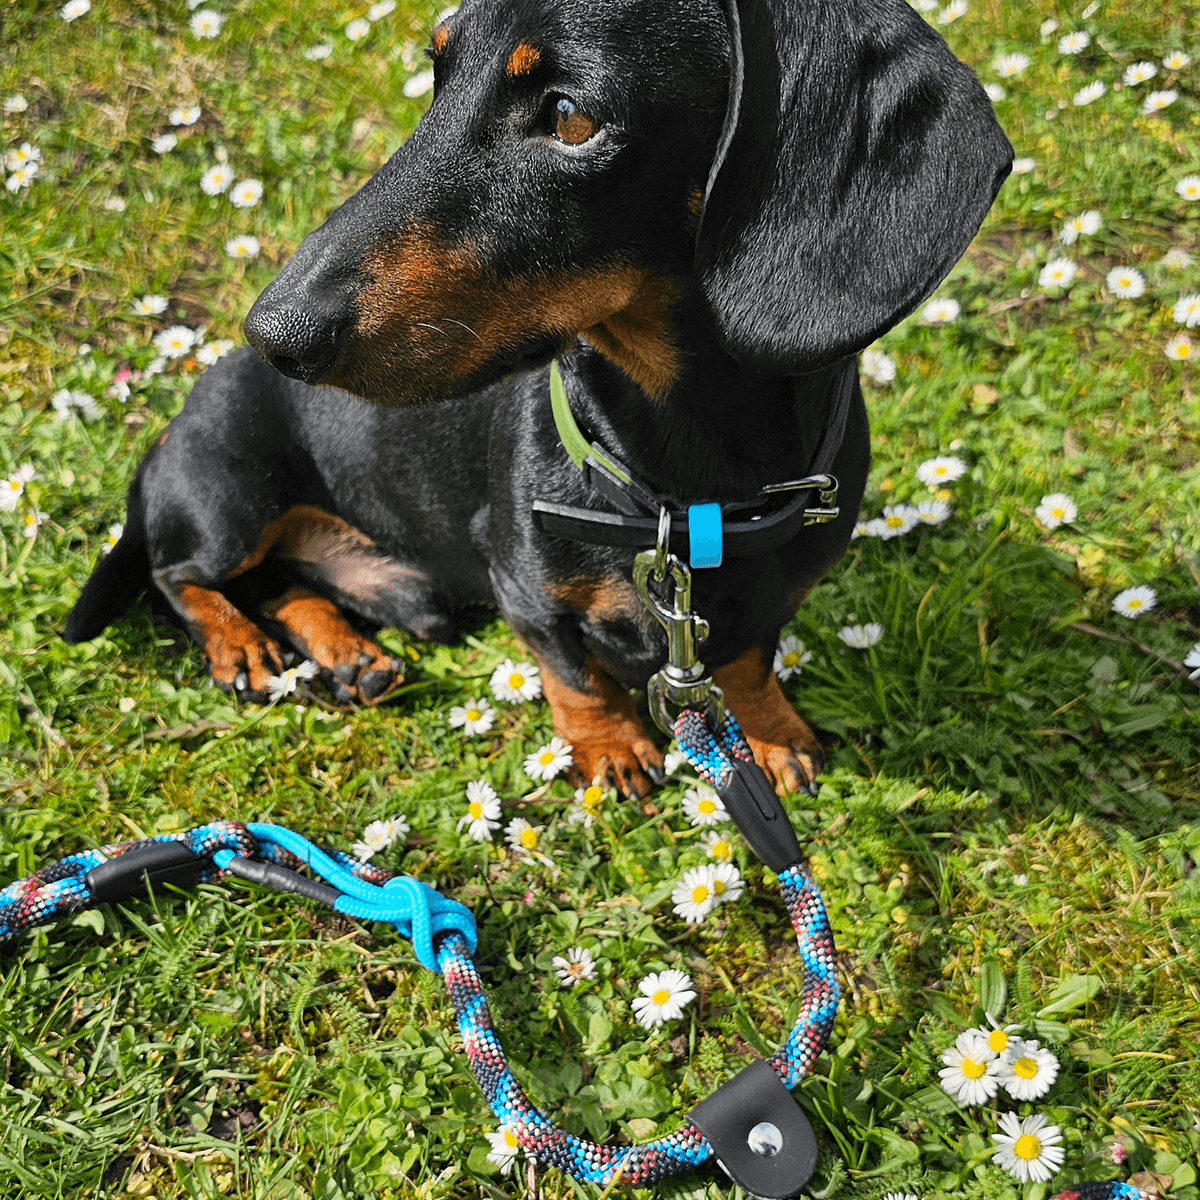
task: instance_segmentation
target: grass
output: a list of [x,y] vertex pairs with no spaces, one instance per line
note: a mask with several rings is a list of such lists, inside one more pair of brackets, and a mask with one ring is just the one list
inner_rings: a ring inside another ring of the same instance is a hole
[[[847,994],[829,1052],[798,1092],[823,1144],[814,1195],[1039,1198],[1071,1180],[1132,1177],[1195,1200],[1200,1139],[1200,706],[1181,659],[1200,638],[1200,408],[1193,365],[1166,357],[1176,300],[1200,287],[1178,250],[1200,259],[1200,206],[1176,194],[1178,179],[1200,172],[1198,65],[1117,90],[1124,66],[1181,48],[1200,60],[1200,7],[1153,9],[1118,0],[1072,11],[984,0],[944,29],[954,49],[991,81],[997,53],[1029,54],[996,110],[1032,171],[1012,177],[973,248],[938,292],[962,304],[952,324],[906,320],[881,342],[899,367],[894,382],[869,388],[876,451],[867,510],[928,496],[915,465],[938,453],[959,455],[969,470],[946,489],[953,517],[889,541],[862,537],[792,624],[814,658],[787,687],[830,742],[820,795],[787,801],[827,897]],[[649,811],[608,798],[595,825],[571,824],[565,783],[533,793],[520,761],[552,732],[544,705],[505,706],[494,733],[463,740],[445,720],[517,646],[499,621],[449,649],[384,635],[411,662],[404,693],[382,708],[344,715],[316,689],[274,706],[239,705],[207,685],[199,653],[141,613],[87,646],[59,641],[64,615],[97,559],[139,456],[179,405],[202,367],[190,356],[133,380],[125,403],[108,393],[120,369],[147,372],[154,333],[178,322],[226,338],[306,231],[376,168],[417,120],[425,99],[406,97],[435,8],[404,2],[355,44],[342,31],[360,5],[226,0],[218,38],[193,38],[179,0],[101,0],[71,24],[35,0],[14,0],[1,17],[0,100],[22,94],[26,110],[3,112],[2,150],[37,145],[42,169],[27,188],[0,192],[0,476],[28,462],[37,470],[13,513],[0,513],[0,882],[86,846],[188,828],[216,816],[277,821],[344,848],[374,819],[404,814],[413,832],[380,857],[469,903],[481,923],[481,964],[505,1044],[533,1093],[575,1131],[638,1138],[675,1121],[755,1052],[771,1052],[796,1015],[795,955],[773,882],[739,849],[747,892],[696,928],[671,915],[670,887],[705,851],[680,810],[686,777],[660,788]],[[0,1193],[7,1197],[496,1197],[526,1190],[551,1199],[590,1194],[549,1171],[502,1176],[486,1158],[492,1121],[466,1069],[439,981],[393,935],[236,883],[82,915],[19,940],[0,956]],[[939,1052],[989,1011],[1052,1045],[1062,1070],[1044,1100],[961,1109],[938,1087]],[[1063,1128],[1066,1162],[1053,1187],[1015,1184],[989,1157],[1001,1110],[1041,1111]],[[542,824],[555,868],[526,865],[457,831],[467,781],[481,777],[498,788],[505,814]],[[647,1036],[628,1010],[640,977],[668,965],[690,971],[700,994],[681,1020]],[[200,175],[220,159],[265,187],[261,204],[243,210],[199,190]],[[550,960],[575,944],[592,950],[599,977],[578,990],[559,989]],[[1132,583],[1156,588],[1158,607],[1132,622],[1110,611],[1112,597]],[[1076,521],[1048,531],[1032,515],[1042,495],[1059,490],[1078,503]],[[173,106],[202,107],[169,153],[151,150]],[[91,395],[99,415],[58,419],[50,399],[64,388]],[[1038,287],[1040,267],[1063,253],[1080,268],[1069,289]],[[1103,284],[1113,265],[1142,271],[1145,294],[1121,300]],[[1094,208],[1102,227],[1065,248],[1057,240],[1066,220]],[[885,633],[868,651],[847,648],[837,630],[873,620]],[[665,1197],[727,1194],[710,1175],[654,1190]],[[1159,114],[1141,116],[1140,97],[1154,87],[1179,93]],[[1059,34],[1080,27],[1093,37],[1079,56],[1058,54]],[[262,243],[257,258],[229,258],[225,240],[250,233]],[[146,293],[169,298],[161,316],[134,316],[131,303]],[[1072,97],[1096,77],[1110,87],[1085,107]],[[300,52],[325,39],[333,54],[313,62]],[[27,539],[26,516],[48,514]]]

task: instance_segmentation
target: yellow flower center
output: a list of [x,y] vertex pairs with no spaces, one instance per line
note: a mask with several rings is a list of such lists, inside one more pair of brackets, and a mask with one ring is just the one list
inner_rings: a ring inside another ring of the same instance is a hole
[[1183,342],[1179,345],[1176,352],[1178,357],[1182,359],[1187,357],[1190,355],[1192,348],[1190,343]]
[[531,827],[521,831],[520,836],[520,841],[523,848],[530,849],[536,849],[538,842],[538,834],[536,830]]
[[552,750],[545,750],[539,755],[538,760],[539,763],[544,766],[548,766],[554,761],[555,755]]
[[720,879],[718,878],[713,880],[713,894],[718,898],[722,896],[727,889],[725,883]]
[[1003,1052],[1007,1046],[1009,1039],[1007,1033],[1002,1030],[993,1030],[989,1035],[987,1041],[990,1048],[998,1054]]
[[9,479],[5,481],[5,485],[13,492],[20,492],[23,488],[22,482],[14,479]]
[[1042,1146],[1038,1138],[1031,1134],[1023,1134],[1015,1143],[1013,1147],[1014,1153],[1020,1158],[1027,1161],[1032,1161],[1041,1155]]
[[711,799],[705,799],[699,800],[698,807],[698,811],[706,815],[713,813],[717,810],[715,804]]
[[709,891],[706,885],[700,884],[693,888],[691,894],[692,901],[697,904],[702,904],[708,900],[709,896]]
[[713,857],[722,861],[727,861],[731,856],[731,848],[729,843],[724,840],[720,840],[713,843],[710,851]]
[[1126,603],[1128,608],[1135,609],[1142,607],[1142,601],[1137,598],[1130,598]]
[[668,990],[663,987],[654,992],[651,998],[655,1005],[661,1006],[667,1003],[670,998],[670,994]]
[[473,708],[466,711],[466,720],[473,722],[478,721],[482,716],[481,710]]
[[519,1148],[519,1143],[516,1137],[512,1131],[506,1128],[504,1131],[504,1139],[506,1147],[510,1148],[514,1151]]
[[482,805],[478,802],[472,802],[469,806],[468,812],[471,817],[476,820],[480,819],[482,816]]
[[1065,509],[1061,507],[1056,507],[1051,510],[1052,515],[1057,518],[1061,518],[1065,517]]
[[520,672],[515,672],[510,675],[508,680],[509,686],[515,689],[519,689],[525,682],[524,677]]
[[964,1058],[961,1067],[964,1076],[970,1079],[979,1079],[986,1073],[986,1065],[968,1058]]
[[602,802],[603,796],[603,789],[598,786],[589,786],[584,792],[582,802],[586,807],[596,807]]
[[786,667],[793,667],[800,661],[800,653],[796,651],[790,651],[783,655],[783,662]]
[[897,515],[892,514],[886,518],[886,523],[889,528],[899,528],[903,523],[903,519]]
[[1038,1074],[1038,1066],[1035,1060],[1028,1057],[1023,1057],[1013,1062],[1013,1067],[1014,1073],[1023,1079],[1028,1080],[1032,1079]]

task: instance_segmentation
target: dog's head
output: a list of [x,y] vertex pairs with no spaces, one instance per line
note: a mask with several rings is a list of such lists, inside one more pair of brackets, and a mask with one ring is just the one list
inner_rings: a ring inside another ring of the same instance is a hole
[[681,288],[699,288],[729,354],[776,374],[811,370],[865,346],[924,299],[965,249],[1007,172],[1011,151],[974,76],[901,0],[468,0],[432,34],[435,98],[413,135],[376,175],[310,236],[246,317],[246,335],[265,358],[287,374],[344,388],[366,399],[402,405],[464,394],[520,366],[542,363],[583,334],[653,396],[668,392],[678,365],[672,305]]

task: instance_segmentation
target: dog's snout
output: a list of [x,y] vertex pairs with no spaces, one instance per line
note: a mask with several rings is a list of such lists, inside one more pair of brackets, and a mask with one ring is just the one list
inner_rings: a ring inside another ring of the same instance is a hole
[[248,341],[269,364],[284,375],[309,383],[317,382],[336,361],[347,325],[327,315],[318,315],[308,310],[281,304],[271,304],[265,293],[252,308],[244,323],[244,330]]

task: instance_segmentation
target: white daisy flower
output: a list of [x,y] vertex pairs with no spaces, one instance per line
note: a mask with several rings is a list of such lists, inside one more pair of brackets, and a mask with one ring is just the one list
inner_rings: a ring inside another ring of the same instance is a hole
[[424,95],[432,89],[434,84],[434,71],[426,70],[415,74],[405,81],[402,91],[405,96],[411,99]]
[[1141,272],[1131,267],[1115,267],[1106,275],[1106,285],[1110,293],[1115,296],[1128,299],[1137,298],[1145,292],[1145,280]]
[[378,2],[372,5],[368,10],[367,16],[370,21],[374,22],[392,13],[396,8],[395,0],[378,0]]
[[1017,75],[1028,67],[1031,61],[1028,55],[1019,52],[1015,52],[999,56],[994,63],[994,67],[999,77],[1007,78]]
[[1054,493],[1042,496],[1034,515],[1043,526],[1049,530],[1074,521],[1078,514],[1077,506],[1069,496],[1063,493]]
[[9,96],[4,100],[3,107],[5,112],[15,114],[26,111],[28,107],[27,99],[20,93]]
[[1182,361],[1192,358],[1194,346],[1189,336],[1181,333],[1169,340],[1164,347],[1164,352],[1168,358],[1178,361]]
[[230,202],[237,208],[247,208],[256,206],[261,199],[263,192],[263,184],[254,178],[241,181],[234,185],[229,194]]
[[582,947],[572,947],[565,956],[555,956],[552,960],[552,964],[563,988],[577,987],[582,981],[594,979],[597,973],[595,964],[588,950]]
[[503,702],[516,702],[533,700],[542,695],[542,685],[537,667],[528,661],[515,664],[511,658],[503,661],[493,672],[489,681],[489,688],[496,699]]
[[1059,21],[1054,18],[1049,18],[1043,21],[1039,29],[1039,33],[1042,38],[1047,38],[1059,28]]
[[524,761],[523,768],[527,776],[535,781],[550,781],[573,764],[572,746],[559,736],[554,736],[548,743],[527,756]]
[[945,1066],[939,1070],[941,1086],[962,1105],[981,1105],[996,1095],[999,1086],[998,1057],[990,1048],[985,1037],[977,1031],[969,1030],[958,1035],[954,1045],[942,1053],[940,1057]]
[[1031,173],[1035,168],[1036,164],[1034,158],[1028,156],[1015,158],[1012,165],[1012,174],[1022,174]]
[[166,297],[156,294],[147,294],[133,301],[131,308],[134,315],[158,315],[165,311],[168,306],[168,301]]
[[1174,321],[1183,324],[1189,328],[1193,328],[1200,324],[1200,294],[1191,294],[1182,297],[1173,305],[1172,316]]
[[665,754],[663,769],[666,776],[674,776],[680,769],[690,765],[686,754],[681,749],[671,749]]
[[113,195],[106,198],[103,203],[103,207],[106,211],[110,211],[118,213],[123,213],[127,206],[126,202],[122,197]]
[[1009,1043],[1014,1040],[1012,1034],[1021,1032],[1021,1025],[1001,1025],[991,1013],[983,1013],[987,1020],[987,1025],[968,1030],[969,1033],[976,1033],[987,1041],[988,1048],[994,1054],[1003,1054],[1008,1048]]
[[151,339],[154,346],[164,357],[172,359],[183,357],[192,349],[197,340],[195,332],[186,326],[176,325],[161,331]]
[[889,1192],[883,1198],[883,1200],[922,1200],[917,1195],[909,1193],[901,1193]]
[[86,392],[75,390],[62,389],[52,395],[51,402],[59,420],[67,420],[71,415],[73,410],[78,410],[86,421],[95,421],[100,415],[100,410],[94,398]]
[[1173,50],[1166,55],[1162,60],[1163,66],[1170,71],[1181,70],[1189,66],[1192,61],[1190,55],[1181,50]]
[[465,825],[470,838],[479,842],[490,841],[494,831],[500,827],[501,803],[495,790],[489,782],[481,780],[468,781],[466,792],[468,804],[467,813],[458,821],[456,829],[461,831]]
[[227,240],[225,244],[226,255],[230,257],[245,259],[254,257],[259,254],[261,247],[257,238],[252,235],[240,235]]
[[37,162],[33,162],[10,170],[10,173],[5,181],[6,189],[14,194],[23,187],[28,187],[38,172],[38,166]]
[[1172,89],[1150,92],[1143,101],[1142,110],[1143,114],[1148,115],[1162,110],[1174,103],[1178,96],[1178,92]]
[[1038,1041],[1012,1038],[1001,1055],[999,1072],[1000,1084],[1014,1100],[1029,1101],[1039,1098],[1047,1093],[1057,1077],[1059,1066],[1057,1059],[1048,1049],[1041,1048]]
[[123,535],[124,527],[122,523],[115,523],[109,526],[105,540],[101,547],[102,554],[106,555],[111,552]]
[[1096,80],[1079,90],[1073,97],[1073,104],[1080,107],[1085,106],[1100,98],[1107,90],[1107,86],[1102,80]]
[[1085,31],[1076,31],[1065,35],[1058,41],[1058,49],[1061,54],[1068,55],[1080,54],[1090,43],[1090,35]]
[[914,8],[919,12],[926,13],[933,11],[937,6],[937,0],[910,0]]
[[880,538],[884,538],[888,531],[886,523],[882,517],[869,520],[865,523],[863,531],[863,536]]
[[870,527],[870,522],[864,519],[860,519],[855,525],[851,534],[851,540],[855,540],[862,537],[874,536]]
[[1132,619],[1154,608],[1157,603],[1157,596],[1155,590],[1145,585],[1139,585],[1124,590],[1115,597],[1111,606],[1112,610],[1123,616]]
[[1190,175],[1180,178],[1175,187],[1176,193],[1184,199],[1190,201],[1200,200],[1200,175]]
[[699,785],[686,791],[682,800],[683,810],[693,827],[709,827],[730,819],[721,799],[714,790],[704,785]]
[[939,525],[945,522],[952,514],[953,510],[950,504],[943,500],[934,498],[921,501],[915,507],[918,522],[927,525]]
[[505,838],[512,850],[520,857],[528,861],[535,856],[542,857],[539,853],[543,826],[534,826],[526,819],[518,817],[511,820],[505,828]]
[[352,843],[352,851],[361,862],[365,862],[376,853],[388,847],[395,841],[408,833],[410,827],[403,817],[396,816],[390,819],[371,822],[364,830],[362,840]]
[[837,635],[844,643],[853,648],[866,649],[878,643],[882,636],[882,625],[878,623],[869,623],[844,626]]
[[674,912],[688,923],[701,923],[715,907],[716,902],[709,866],[703,865],[687,871],[671,893]]
[[920,521],[915,507],[907,504],[884,506],[881,519],[885,530],[880,535],[883,540],[888,540],[902,535],[912,530]]
[[1020,1120],[1014,1113],[1004,1113],[998,1118],[1002,1132],[991,1136],[997,1147],[994,1161],[1020,1181],[1046,1182],[1061,1168],[1064,1158],[1060,1127],[1046,1124],[1046,1118],[1037,1114]]
[[156,137],[151,140],[151,148],[157,153],[161,155],[169,152],[175,148],[177,144],[177,136],[169,132]]
[[1193,682],[1200,681],[1200,643],[1198,643],[1188,652],[1183,661],[1183,665],[1192,668],[1197,668],[1189,674],[1189,680]]
[[465,705],[451,706],[448,718],[450,726],[454,728],[461,728],[466,736],[485,733],[491,729],[496,715],[495,710],[483,699],[469,699]]
[[502,1174],[508,1174],[514,1164],[516,1155],[521,1148],[513,1129],[509,1126],[504,1126],[498,1131],[490,1132],[485,1135],[492,1146],[486,1160],[496,1165]]
[[951,0],[951,3],[938,14],[937,21],[939,25],[948,24],[958,19],[968,11],[968,0]]
[[705,834],[703,842],[707,855],[720,863],[727,863],[732,861],[733,851],[733,845],[728,835],[714,829]]
[[60,10],[60,16],[65,22],[70,22],[87,13],[91,8],[90,0],[69,0]]
[[366,37],[371,28],[371,22],[363,18],[357,18],[347,23],[344,29],[344,32],[348,39],[356,43]]
[[918,464],[916,474],[919,481],[931,487],[955,481],[963,476],[967,469],[967,464],[957,457],[951,456],[938,456]]
[[199,348],[195,355],[197,361],[203,365],[210,366],[214,364],[222,357],[231,351],[234,344],[231,339],[218,339]]
[[804,642],[798,638],[789,635],[782,638],[774,656],[774,671],[779,680],[785,680],[801,673],[804,665],[812,660],[812,653],[806,650]]
[[638,984],[642,995],[633,1000],[632,1005],[636,1018],[644,1027],[651,1029],[682,1016],[683,1009],[697,994],[692,988],[692,979],[685,973],[675,969],[669,969],[659,973],[651,973]]
[[1157,67],[1153,62],[1143,61],[1128,65],[1123,74],[1123,83],[1128,87],[1135,86],[1157,75]]
[[887,354],[874,348],[868,348],[862,352],[861,363],[863,373],[873,382],[879,385],[884,385],[894,380],[897,370],[895,361]]
[[219,35],[224,19],[219,13],[210,9],[204,9],[194,13],[190,21],[190,28],[193,35],[198,38],[210,39],[215,38]]
[[22,464],[0,484],[0,511],[15,511],[19,500],[25,489],[25,485],[38,477],[32,464]]
[[717,905],[718,904],[734,901],[741,895],[745,885],[737,866],[730,861],[720,861],[707,867],[711,874],[711,885]]
[[229,187],[233,180],[233,172],[227,164],[218,163],[208,169],[201,178],[200,185],[202,191],[209,196],[221,194]]
[[28,142],[24,142],[20,146],[9,151],[4,157],[4,162],[9,170],[15,170],[21,167],[30,167],[36,173],[41,159],[41,149]]
[[321,43],[305,49],[301,54],[307,61],[319,61],[328,58],[332,53],[332,46],[327,43]]
[[1038,285],[1045,288],[1054,287],[1064,287],[1070,284],[1074,279],[1077,269],[1076,265],[1070,260],[1063,258],[1050,259],[1042,269],[1038,277]]
[[988,98],[993,104],[998,103],[1006,98],[1007,94],[1006,90],[1000,84],[992,82],[988,82],[983,85],[983,89]]
[[960,312],[960,303],[951,298],[938,298],[927,303],[922,311],[922,318],[927,322],[933,324],[942,324],[950,322],[956,319]]
[[286,669],[279,674],[269,676],[267,682],[267,689],[270,700],[277,701],[295,691],[301,679],[307,680],[313,678],[317,672],[317,665],[308,659],[295,666]]
[[586,829],[592,827],[600,812],[605,796],[605,789],[596,783],[587,787],[576,789],[573,799],[573,806],[568,819],[574,824],[583,824]]
[[1073,244],[1082,235],[1093,235],[1100,229],[1102,222],[1101,214],[1095,210],[1090,210],[1073,218],[1067,222],[1060,234],[1060,240],[1065,244]]
[[201,107],[192,105],[173,108],[168,115],[169,124],[177,126],[191,126],[198,121],[202,113]]

